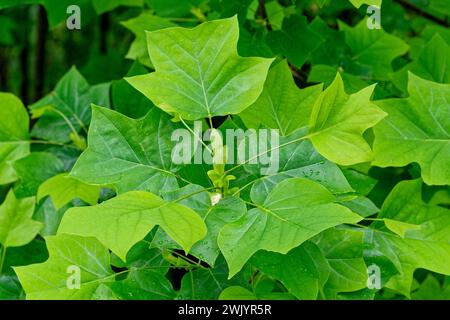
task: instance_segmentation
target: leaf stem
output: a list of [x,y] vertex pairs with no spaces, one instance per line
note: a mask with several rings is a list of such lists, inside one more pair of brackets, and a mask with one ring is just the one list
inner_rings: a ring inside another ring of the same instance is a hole
[[180,120],[187,129],[194,137],[195,138],[212,154],[212,150],[210,149],[208,145],[206,145],[204,141],[199,137],[195,134],[195,133],[180,116],[179,118]]
[[214,127],[211,114],[208,115],[208,116],[210,128],[213,129],[214,129]]
[[[80,138],[78,133],[77,131],[70,120],[68,119],[66,115],[57,109],[53,107],[52,107],[48,110],[54,112],[63,118],[64,120],[68,125],[70,129],[73,133],[78,139]],[[87,129],[86,129],[83,124],[82,127],[87,134]],[[77,122],[80,122],[80,120],[76,117],[77,118]]]

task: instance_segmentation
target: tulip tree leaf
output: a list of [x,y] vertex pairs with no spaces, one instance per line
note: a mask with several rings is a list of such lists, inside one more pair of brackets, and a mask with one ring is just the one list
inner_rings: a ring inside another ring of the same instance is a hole
[[281,62],[270,69],[262,94],[253,105],[246,109],[239,115],[245,123],[247,127],[256,129],[262,126],[279,130],[281,136],[286,136],[292,133],[296,130],[304,126],[308,125],[312,107],[322,91],[322,85],[314,86],[300,90],[295,83],[290,70],[286,62]]
[[[69,235],[59,235],[45,238],[49,252],[49,259],[44,263],[14,268],[29,300],[63,300],[67,299],[84,300],[90,300],[100,284],[104,282],[113,281],[113,273],[110,267],[110,255],[107,249],[97,240],[93,238],[86,238]],[[79,289],[69,287],[71,274],[78,275],[74,270],[78,270],[80,278]]]
[[421,268],[446,275],[450,275],[450,246],[449,241],[436,241],[420,240],[409,238],[404,239],[396,235],[374,230],[369,230],[366,239],[366,244],[371,248],[370,253],[371,255],[385,258],[386,257],[391,261],[398,270],[399,274],[392,276],[385,287],[395,290],[408,297],[410,295],[414,271],[419,268]]
[[254,265],[265,274],[280,280],[289,291],[299,299],[307,300],[316,299],[320,291],[323,287],[328,278],[330,272],[330,268],[326,259],[318,247],[313,242],[305,242],[300,246],[292,250],[285,255],[277,253],[261,251],[255,254],[249,262]]
[[129,250],[140,241],[157,225],[161,226],[168,235],[174,240],[187,252],[198,241],[204,238],[206,234],[206,227],[202,219],[193,210],[175,202],[168,202],[151,193],[140,191],[133,191],[118,196],[101,204],[91,207],[78,207],[69,209],[61,222],[58,234],[66,233],[89,237],[95,237],[124,261]]
[[385,80],[389,80],[389,75],[393,70],[391,63],[394,59],[407,53],[410,47],[402,40],[380,29],[370,29],[367,27],[366,20],[363,19],[358,25],[352,28],[343,23],[340,24],[340,29],[345,33],[345,41],[350,49],[353,61],[362,68],[368,68],[370,71],[370,76],[376,79]]
[[305,16],[297,15],[293,15],[284,18],[282,25],[282,29],[270,32],[267,37],[267,42],[274,52],[284,55],[291,62],[299,68],[310,58],[312,52],[322,44],[324,40],[320,35],[310,28],[310,27]]
[[34,198],[17,199],[12,191],[10,191],[5,200],[0,207],[0,243],[4,248],[13,247],[17,247],[25,245],[33,240],[42,227],[40,222],[32,220],[35,204]]
[[[206,224],[208,231],[206,237],[193,246],[190,253],[195,256],[213,266],[220,251],[217,242],[218,235],[223,226],[239,219],[246,213],[247,209],[244,201],[236,197],[226,197],[213,206],[211,202],[210,194],[205,191],[201,192],[203,188],[196,185],[190,185],[173,192],[164,193],[164,200],[171,201],[193,194],[194,195],[180,201],[179,203],[190,208],[200,215]],[[179,248],[179,246],[165,233],[160,229],[156,234],[152,242],[156,246],[162,248]]]
[[371,161],[373,157],[372,151],[369,145],[362,136],[363,132],[375,125],[387,115],[370,100],[375,86],[370,86],[352,95],[347,95],[344,90],[344,85],[341,77],[338,73],[333,83],[320,96],[314,105],[311,117],[309,136],[315,148],[327,159],[341,165],[349,165]]
[[193,120],[222,115],[236,114],[242,111],[253,103],[261,93],[266,75],[273,60],[262,58],[243,58],[238,56],[237,49],[239,30],[237,17],[207,22],[193,29],[177,28],[169,28],[146,33],[150,57],[157,71],[148,75],[127,78],[130,83],[166,112],[179,114],[184,119]]
[[114,185],[119,193],[134,190],[144,190],[154,192],[177,189],[177,183],[175,173],[180,167],[171,161],[171,153],[175,143],[171,141],[171,133],[180,126],[170,121],[170,117],[164,114],[157,108],[151,109],[144,118],[134,120],[108,109],[94,106],[92,123],[88,138],[88,147],[80,157],[71,172],[72,177],[88,184],[99,185]]
[[0,185],[7,184],[15,181],[17,177],[16,173],[12,165],[14,161],[27,156],[29,152],[29,137],[28,132],[29,120],[27,112],[21,101],[13,95],[8,93],[0,93]]
[[[450,210],[440,206],[427,204],[422,199],[422,179],[403,181],[396,185],[385,201],[378,217],[385,220],[386,226],[393,232],[399,234],[392,229],[399,226],[402,231],[399,235],[403,237],[421,239],[432,239],[438,241],[443,241],[450,240]],[[400,226],[396,225],[400,222]]]
[[143,269],[132,268],[126,280],[107,283],[106,286],[110,288],[114,296],[121,300],[171,300],[175,298],[175,292],[169,280],[156,271]]
[[356,8],[360,8],[361,6],[365,4],[367,5],[381,7],[382,1],[383,0],[350,0],[350,1]]
[[253,254],[259,250],[275,251],[284,254],[324,230],[343,223],[352,223],[361,220],[359,216],[342,206],[335,203],[336,199],[326,188],[315,182],[302,178],[292,178],[279,183],[269,194],[263,204],[251,210],[241,219],[225,226],[219,234],[219,246],[227,261],[230,269],[230,276],[236,274]]
[[272,189],[281,181],[291,178],[306,178],[321,184],[335,194],[340,194],[354,191],[337,165],[327,160],[318,153],[314,148],[311,142],[305,139],[305,130],[299,130],[294,133],[286,137],[280,137],[279,144],[287,146],[280,148],[278,157],[271,158],[270,165],[279,169],[274,172],[260,175],[260,165],[246,165],[245,169],[249,172],[255,175],[256,178],[252,184],[250,193],[252,201],[258,204],[262,204]]
[[66,173],[64,173],[53,177],[42,183],[37,193],[37,201],[39,201],[46,196],[50,196],[53,203],[56,209],[59,209],[70,202],[74,199],[78,198],[92,205],[96,204],[98,200],[100,192],[100,187],[96,186],[90,186],[71,177]]
[[397,87],[399,87],[402,91],[407,92],[408,78],[408,71],[409,71],[422,78],[428,80],[439,83],[450,83],[450,45],[445,42],[439,34],[436,34],[427,44],[421,52],[418,58],[413,62],[393,75],[393,80]]
[[450,168],[449,164],[450,154],[450,84],[439,84],[422,79],[410,73],[408,88],[410,98],[402,99],[392,99],[377,101],[377,105],[390,115],[375,127],[375,139],[374,144],[375,160],[373,164],[380,167],[397,166],[404,166],[415,161],[420,165],[422,177],[425,183],[433,185],[450,185]]
[[317,245],[322,251],[328,262],[330,267],[330,274],[324,286],[323,291],[326,299],[336,299],[338,293],[353,292],[366,288],[368,279],[367,268],[363,256],[364,243],[363,242],[363,234],[358,231],[339,229],[330,229],[317,236],[314,240]]
[[70,134],[74,131],[81,132],[82,128],[86,129],[89,125],[91,118],[90,105],[93,103],[105,106],[109,106],[109,84],[104,84],[96,85],[91,87],[74,66],[58,83],[55,88],[51,93],[29,107],[32,114],[39,119],[32,129],[32,136],[38,138],[53,141],[62,142],[66,142],[70,141]]
[[145,12],[140,15],[127,21],[123,21],[122,24],[136,35],[136,37],[128,51],[126,58],[137,60],[141,63],[149,67],[153,67],[152,63],[150,60],[147,47],[146,31],[153,31],[165,28],[171,27],[175,27],[177,25],[164,18],[154,15],[148,12]]
[[[393,289],[409,297],[413,280],[413,274],[416,269],[421,268],[450,276],[450,237],[449,229],[450,209],[426,203],[422,200],[422,179],[408,181],[403,181],[396,185],[387,198],[380,212],[380,218],[385,220],[386,229],[381,222],[373,225],[374,229],[367,232],[365,240],[369,247],[370,255],[377,257],[384,257],[390,260],[399,273],[390,278],[385,287]],[[393,234],[387,231],[389,230],[398,234]]]

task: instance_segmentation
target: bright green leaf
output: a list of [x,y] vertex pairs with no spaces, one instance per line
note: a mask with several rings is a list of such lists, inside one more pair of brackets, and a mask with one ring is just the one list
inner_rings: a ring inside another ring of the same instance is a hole
[[[28,300],[65,300],[69,299],[78,300],[90,300],[95,291],[102,282],[114,281],[113,273],[110,267],[109,254],[108,250],[96,239],[65,235],[46,237],[47,245],[50,257],[46,262],[32,265],[14,268],[25,291]],[[78,274],[74,272],[78,267],[80,278],[80,285],[79,289],[70,288],[69,276]]]
[[44,182],[39,188],[37,195],[37,201],[39,201],[46,196],[50,196],[54,205],[55,205],[56,209],[60,209],[74,199],[78,198],[92,205],[96,204],[98,200],[100,191],[100,187],[88,185],[73,178],[64,173],[53,177]]
[[88,137],[88,147],[80,157],[71,172],[71,176],[85,183],[95,185],[114,185],[120,193],[133,190],[145,190],[157,193],[178,188],[175,173],[180,167],[172,162],[171,153],[175,143],[171,141],[171,133],[180,126],[170,121],[170,117],[164,114],[157,108],[152,109],[143,119],[134,120],[113,111],[103,108],[94,106],[92,123]]
[[450,84],[439,84],[424,80],[410,73],[408,88],[410,96],[406,99],[393,99],[377,101],[377,105],[390,115],[375,127],[375,135],[374,148],[375,158],[374,165],[382,167],[392,166],[396,167],[405,166],[410,163],[417,162],[422,170],[422,177],[425,183],[433,185],[443,185],[450,184],[450,109],[449,105],[450,97]]
[[262,126],[280,130],[281,136],[286,136],[298,129],[308,124],[313,105],[322,91],[322,85],[314,86],[300,90],[295,83],[291,72],[286,62],[284,61],[272,67],[269,71],[268,77],[264,86],[263,92],[256,102],[239,115],[242,119],[247,127],[257,129]]
[[32,220],[32,216],[34,211],[35,202],[34,198],[17,199],[11,189],[3,203],[0,207],[0,242],[4,248],[22,246],[32,241],[42,227],[42,223]]
[[130,83],[163,110],[169,113],[178,113],[183,119],[193,120],[222,115],[236,114],[242,111],[253,103],[261,93],[269,67],[273,60],[262,58],[242,58],[237,55],[237,46],[239,30],[237,17],[207,22],[193,29],[177,28],[170,28],[146,33],[150,56],[157,71],[149,75],[126,78]]
[[8,93],[0,93],[0,185],[7,184],[15,181],[17,177],[12,165],[14,161],[24,157],[29,153],[29,139],[28,132],[29,120],[27,112],[21,101],[13,95]]
[[338,73],[332,85],[324,91],[314,105],[311,118],[309,136],[315,148],[327,159],[342,165],[349,165],[371,161],[373,157],[371,148],[362,135],[367,129],[373,126],[387,115],[373,103],[370,100],[375,86],[368,87],[352,95],[347,95],[344,90],[344,85],[341,77]]
[[123,194],[93,207],[82,207],[72,208],[67,211],[61,223],[58,234],[65,233],[97,238],[124,261],[130,248],[141,240],[158,224],[161,228],[187,252],[191,249],[194,244],[205,237],[207,231],[204,222],[193,210],[174,202],[168,202],[151,193],[140,191],[136,191]]
[[263,204],[251,210],[241,219],[224,227],[219,234],[219,246],[227,261],[230,269],[230,276],[236,274],[250,257],[259,250],[265,250],[286,253],[300,244],[324,230],[343,223],[353,223],[362,219],[343,206],[333,203],[337,200],[326,188],[315,182],[302,178],[292,178],[279,183],[269,194]]
[[30,106],[31,113],[39,119],[31,131],[32,136],[37,138],[65,143],[70,141],[70,134],[75,132],[79,133],[82,128],[86,131],[91,119],[90,105],[93,103],[105,106],[109,106],[109,84],[102,84],[91,87],[74,66],[57,84],[54,91],[37,102]]

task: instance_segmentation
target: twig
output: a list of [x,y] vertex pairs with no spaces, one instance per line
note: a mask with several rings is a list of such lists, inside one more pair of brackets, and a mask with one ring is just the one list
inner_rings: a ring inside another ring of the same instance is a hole
[[267,21],[266,26],[266,27],[268,31],[272,31],[272,27],[268,19],[268,17],[265,5],[265,1],[263,0],[258,0],[259,4],[258,10],[259,12],[260,17],[265,21]]
[[447,28],[450,27],[450,23],[447,19],[443,19],[436,17],[429,13],[424,11],[421,9],[410,3],[406,0],[396,0],[399,4],[403,6],[407,9],[414,12],[419,15]]

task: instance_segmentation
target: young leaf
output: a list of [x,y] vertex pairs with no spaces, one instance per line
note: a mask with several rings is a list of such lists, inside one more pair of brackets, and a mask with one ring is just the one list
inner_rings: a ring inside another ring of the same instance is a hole
[[175,173],[180,167],[171,161],[171,153],[176,143],[171,141],[171,133],[181,126],[170,121],[170,117],[164,114],[157,108],[152,109],[144,118],[136,120],[131,119],[116,112],[101,107],[93,106],[93,118],[88,137],[88,147],[80,157],[71,172],[72,177],[88,184],[99,185],[114,185],[119,193],[135,190],[144,190],[157,193],[178,188]]
[[205,237],[207,230],[203,220],[192,210],[175,202],[168,202],[151,193],[140,191],[133,191],[118,196],[101,204],[91,207],[79,207],[68,209],[61,223],[58,234],[65,233],[97,238],[124,261],[128,252],[136,243],[140,241],[158,224],[161,228],[187,252],[191,249],[194,244]]
[[344,85],[340,74],[338,73],[335,80],[330,87],[324,91],[314,105],[311,117],[309,136],[314,146],[323,156],[332,161],[342,165],[350,165],[358,163],[367,162],[373,159],[372,151],[362,135],[367,129],[373,126],[387,115],[373,103],[370,100],[375,86],[368,87],[352,95],[347,95],[344,90]]
[[269,72],[263,91],[261,95],[254,104],[239,114],[247,127],[257,129],[262,126],[280,130],[281,136],[286,136],[300,128],[308,125],[312,107],[322,91],[322,85],[314,86],[300,90],[295,83],[286,60],[272,67]]
[[326,188],[315,182],[302,178],[292,178],[279,183],[269,194],[263,204],[251,210],[241,219],[236,222],[226,225],[221,231],[218,238],[219,246],[227,261],[230,269],[230,277],[237,273],[251,256],[259,250],[265,250],[285,253],[324,230],[343,223],[354,223],[362,219],[348,209],[335,203],[336,199]]
[[15,171],[12,165],[14,161],[24,157],[29,153],[29,139],[28,132],[29,120],[27,112],[21,101],[13,95],[8,93],[0,93],[0,185],[7,184],[14,182],[17,178]]
[[[85,238],[67,235],[46,237],[47,245],[50,257],[46,262],[32,265],[14,268],[25,291],[28,300],[64,300],[68,299],[81,300],[89,300],[102,282],[114,281],[109,259],[110,255],[107,249],[97,240],[93,238]],[[71,288],[68,284],[75,285],[70,282],[71,271],[74,277],[77,273],[74,270],[79,270],[80,281],[79,288]]]
[[149,75],[126,78],[133,86],[144,94],[160,108],[169,113],[178,113],[183,119],[194,120],[221,115],[236,114],[242,111],[253,103],[261,93],[269,67],[273,60],[262,58],[242,58],[237,55],[237,46],[239,31],[237,17],[227,19],[210,21],[193,29],[177,28],[170,28],[147,33],[148,46],[151,59],[157,71]]
[[406,99],[393,99],[377,101],[377,105],[390,115],[374,128],[375,135],[374,148],[375,158],[374,165],[382,167],[394,166],[399,167],[415,162],[419,164],[422,170],[422,177],[425,183],[432,185],[445,185],[450,184],[450,168],[449,164],[450,154],[450,84],[439,84],[422,79],[410,73],[408,88],[410,96]]
[[56,209],[60,209],[74,199],[78,198],[92,205],[96,204],[98,200],[100,192],[100,187],[88,185],[71,177],[66,173],[64,173],[53,177],[44,182],[39,188],[37,194],[37,201],[39,201],[46,196],[50,196],[53,203]]
[[0,244],[2,244],[4,248],[22,246],[32,241],[42,227],[40,222],[32,220],[32,217],[34,210],[35,203],[34,198],[16,199],[16,198],[12,190],[10,190],[4,202],[0,207]]

